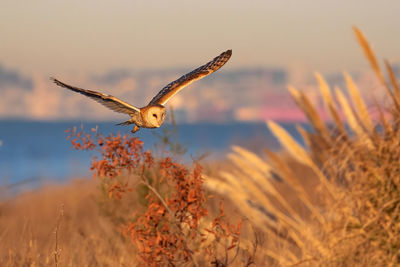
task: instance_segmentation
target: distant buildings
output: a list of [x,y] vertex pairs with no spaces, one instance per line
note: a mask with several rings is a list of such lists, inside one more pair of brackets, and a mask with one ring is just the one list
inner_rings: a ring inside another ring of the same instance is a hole
[[[176,121],[190,123],[203,121],[212,122],[248,121],[263,121],[267,119],[282,121],[303,121],[304,117],[292,99],[286,87],[289,83],[306,92],[311,101],[322,109],[323,104],[319,95],[317,84],[312,72],[293,66],[287,70],[271,68],[249,68],[233,70],[221,70],[199,81],[192,84],[174,97],[168,104],[174,111]],[[77,119],[92,120],[113,120],[123,117],[86,98],[55,87],[46,76],[36,75],[32,77],[26,77],[15,71],[10,71],[0,66],[0,89],[2,93],[0,100],[0,118],[15,118],[50,120]],[[100,75],[65,75],[59,78],[73,85],[84,88],[97,90],[106,93],[128,100],[133,105],[148,103],[153,96],[166,85],[191,69],[183,69],[136,71],[123,69],[110,71]],[[368,90],[367,103],[372,101],[371,92],[376,92],[379,85],[371,72],[367,71],[352,76],[363,90]],[[342,74],[332,74],[325,77],[332,89],[336,86],[343,90],[347,89]],[[395,73],[400,73],[400,65],[394,65]]]

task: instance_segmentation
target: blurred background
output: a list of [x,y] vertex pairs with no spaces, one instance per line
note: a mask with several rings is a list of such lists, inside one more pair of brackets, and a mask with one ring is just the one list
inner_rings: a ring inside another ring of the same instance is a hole
[[[172,99],[167,106],[173,107],[180,141],[188,147],[188,154],[210,152],[212,158],[223,154],[233,143],[256,148],[263,142],[263,146],[275,147],[264,123],[268,118],[283,123],[289,131],[305,120],[287,92],[288,83],[305,91],[315,104],[323,105],[316,92],[315,70],[321,72],[332,86],[345,87],[341,73],[345,70],[351,73],[368,101],[377,96],[377,83],[354,38],[350,28],[356,24],[370,39],[378,57],[387,58],[398,74],[400,70],[400,42],[398,13],[400,2],[394,0],[381,2],[371,0],[359,1],[255,1],[249,2],[233,0],[191,2],[185,1],[112,1],[94,0],[80,1],[58,1],[42,0],[25,2],[1,0],[0,16],[0,185],[9,185],[28,180],[65,180],[70,177],[87,176],[91,154],[72,151],[63,130],[83,124],[87,130],[97,125],[101,133],[129,132],[131,127],[118,127],[113,124],[126,120],[125,116],[111,111],[85,97],[56,86],[48,80],[51,75],[69,84],[110,94],[137,106],[144,106],[164,86],[173,80],[207,62],[227,49],[233,49],[233,57],[221,70],[191,85]],[[150,149],[158,139],[155,130],[142,129],[138,134]]]

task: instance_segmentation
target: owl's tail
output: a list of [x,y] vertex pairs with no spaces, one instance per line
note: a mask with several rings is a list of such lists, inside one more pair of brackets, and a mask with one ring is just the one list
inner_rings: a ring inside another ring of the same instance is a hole
[[131,120],[126,121],[121,123],[116,124],[116,125],[120,126],[123,125],[121,126],[133,124],[133,121]]

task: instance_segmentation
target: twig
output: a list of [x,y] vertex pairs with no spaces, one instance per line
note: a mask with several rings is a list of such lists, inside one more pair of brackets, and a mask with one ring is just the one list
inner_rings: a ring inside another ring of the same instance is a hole
[[172,211],[168,206],[165,201],[162,197],[153,186],[152,186],[144,179],[142,179],[141,183],[148,187],[157,197],[161,202],[167,210],[171,216],[172,214],[173,216],[173,212]]
[[58,260],[60,255],[60,251],[61,251],[58,247],[58,232],[60,227],[60,223],[62,218],[64,215],[64,204],[61,204],[60,211],[59,215],[58,216],[56,225],[54,233],[55,235],[55,246],[54,255],[55,267],[58,267]]
[[[172,210],[170,209],[165,201],[155,188],[149,184],[147,180],[143,178],[143,175],[142,178],[141,183],[148,187],[156,196],[164,206],[170,215],[171,217],[175,222],[182,235],[183,233],[179,223],[174,216],[174,214]],[[189,254],[192,260],[194,265],[197,267],[199,267],[199,265],[196,260],[193,256],[192,254]],[[193,253],[192,250],[191,252]]]

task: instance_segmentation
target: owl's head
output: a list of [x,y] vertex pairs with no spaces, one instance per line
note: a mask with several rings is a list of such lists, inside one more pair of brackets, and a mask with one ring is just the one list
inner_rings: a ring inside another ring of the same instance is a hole
[[160,105],[152,105],[150,106],[149,106],[143,110],[143,116],[148,124],[149,124],[153,127],[157,127],[156,128],[160,127],[163,123],[165,119],[166,108],[164,106]]

